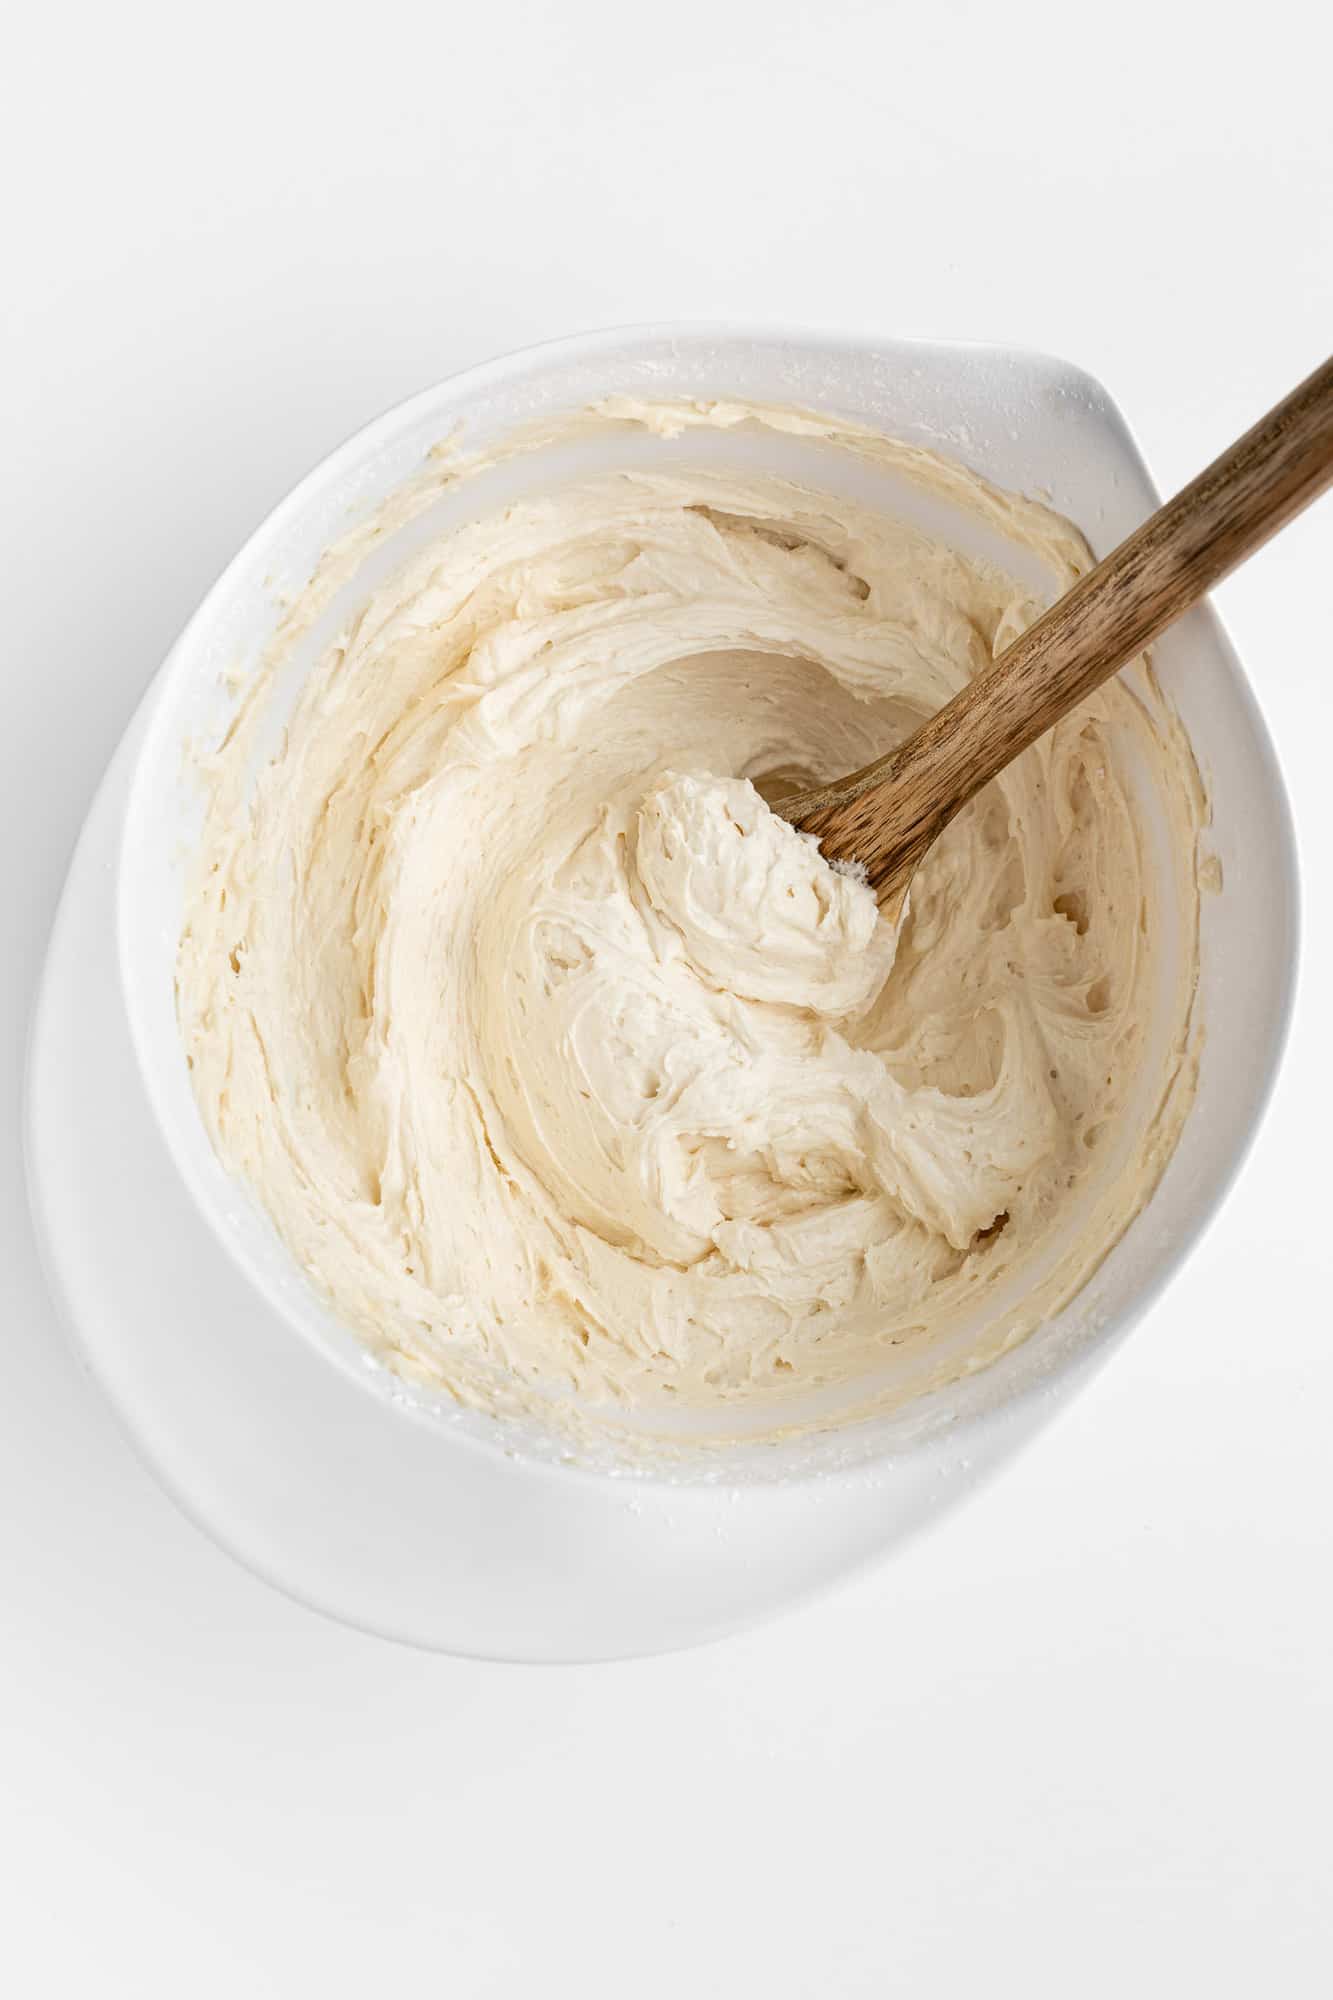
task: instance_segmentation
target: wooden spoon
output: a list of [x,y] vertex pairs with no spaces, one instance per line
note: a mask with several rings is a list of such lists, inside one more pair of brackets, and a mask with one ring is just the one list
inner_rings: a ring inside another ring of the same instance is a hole
[[827,787],[769,795],[773,809],[818,839],[826,859],[862,864],[882,906],[901,906],[912,877],[938,835],[983,786],[1204,595],[1207,590],[1333,483],[1333,365],[1332,358],[1077,583],[906,742],[862,769]]

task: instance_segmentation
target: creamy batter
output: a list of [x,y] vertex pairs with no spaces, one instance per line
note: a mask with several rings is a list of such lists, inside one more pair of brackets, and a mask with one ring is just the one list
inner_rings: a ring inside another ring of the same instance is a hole
[[[896,935],[865,888],[765,806],[756,779],[828,780],[877,756],[947,699],[1088,564],[1081,536],[1057,516],[923,452],[790,412],[615,406],[580,424],[674,432],[741,423],[795,431],[906,477],[988,524],[1047,578],[1040,592],[871,506],[716,465],[586,477],[454,528],[368,597],[306,682],[276,755],[249,781],[277,663],[265,665],[210,768],[212,795],[178,958],[179,1015],[198,1100],[216,1146],[338,1314],[387,1365],[486,1409],[543,1411],[555,1427],[655,1423],[683,1410],[709,1412],[705,1431],[791,1429],[831,1386],[863,1408],[987,1360],[1072,1296],[1147,1199],[1188,1109],[1197,909],[1192,867],[1202,799],[1187,742],[1144,667],[1116,681],[1011,767],[949,829],[921,868]],[[1136,765],[1170,826],[1173,862],[1154,869],[1128,784]],[[1167,904],[1187,932],[1168,978],[1157,955]]]

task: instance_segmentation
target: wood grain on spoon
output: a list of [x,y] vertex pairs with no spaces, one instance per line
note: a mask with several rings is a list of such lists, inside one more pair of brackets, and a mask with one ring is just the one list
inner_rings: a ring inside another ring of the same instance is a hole
[[861,863],[882,904],[900,902],[919,863],[945,826],[986,783],[1199,600],[1208,589],[1333,483],[1333,363],[1332,358],[1087,574],[916,733],[894,751],[832,785],[772,799],[776,811],[818,838],[827,859]]

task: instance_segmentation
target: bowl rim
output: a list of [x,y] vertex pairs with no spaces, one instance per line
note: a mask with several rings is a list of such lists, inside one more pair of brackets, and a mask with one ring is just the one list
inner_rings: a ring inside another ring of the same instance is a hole
[[[401,400],[353,431],[320,460],[269,510],[207,589],[145,691],[136,721],[141,724],[118,830],[114,868],[116,945],[121,985],[138,1074],[174,1170],[218,1245],[288,1329],[372,1396],[378,1390],[369,1368],[348,1365],[302,1321],[242,1249],[187,1155],[158,1095],[155,1059],[135,1005],[128,932],[128,904],[132,891],[126,851],[141,790],[147,786],[157,731],[164,725],[167,689],[185,668],[192,643],[239,571],[330,486],[387,448],[442,403],[453,405],[554,366],[671,342],[683,349],[746,344],[832,356],[953,355],[976,363],[1016,365],[1032,379],[1076,395],[1118,431],[1150,491],[1157,492],[1136,438],[1102,383],[1078,365],[1020,343],[887,336],[781,323],[701,319],[638,322],[565,335],[522,346],[454,372]],[[1216,1220],[1249,1156],[1268,1108],[1288,1041],[1300,968],[1302,919],[1301,881],[1289,794],[1257,693],[1209,601],[1202,614],[1231,658],[1247,734],[1270,795],[1290,915],[1289,948],[1266,1042],[1266,1055],[1252,1083],[1253,1111],[1209,1193],[1148,1278],[1102,1323],[1084,1332],[1046,1366],[1020,1366],[1028,1341],[1002,1354],[974,1375],[912,1400],[911,1410],[990,1377],[996,1394],[870,1446],[856,1462],[895,1461],[929,1447],[941,1430],[979,1437],[1031,1413],[1057,1382],[1070,1387],[1094,1372],[1160,1297]],[[501,1435],[440,1428],[432,1409],[409,1401],[398,1412],[459,1445],[490,1455],[513,1450]],[[848,1469],[832,1461],[786,1466],[772,1476],[784,1487],[834,1480]],[[561,1460],[551,1468],[562,1480],[623,1481],[624,1473],[595,1462]],[[636,1485],[682,1486],[697,1483],[697,1476],[648,1463],[632,1472]],[[752,1447],[757,1462],[767,1443],[757,1438]]]

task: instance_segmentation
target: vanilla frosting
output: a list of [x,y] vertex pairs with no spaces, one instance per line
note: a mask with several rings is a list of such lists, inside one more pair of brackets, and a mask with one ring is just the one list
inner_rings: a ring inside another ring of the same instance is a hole
[[[347,1325],[389,1366],[488,1410],[540,1412],[557,1430],[692,1420],[707,1436],[798,1427],[816,1391],[865,1409],[984,1362],[1074,1295],[1152,1191],[1188,1106],[1197,920],[1193,851],[1203,805],[1189,745],[1144,665],[1111,684],[989,786],[927,856],[896,934],[866,886],[768,808],[756,780],[826,781],[877,756],[944,702],[1088,564],[1078,531],[1036,503],[1000,493],[954,463],[811,415],[723,406],[614,406],[579,420],[580,433],[786,430],[899,474],[1001,534],[1040,589],[874,505],[713,462],[584,475],[455,525],[364,597],[304,684],[275,753],[252,775],[280,660],[266,660],[208,769],[212,789],[178,956],[178,1012],[199,1105],[221,1158],[251,1189],[300,1265]],[[1146,786],[1169,831],[1169,863],[1154,865],[1136,800]],[[453,455],[431,477],[456,483],[485,466]]]

